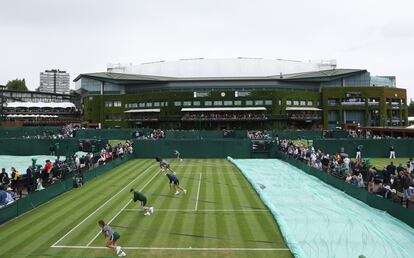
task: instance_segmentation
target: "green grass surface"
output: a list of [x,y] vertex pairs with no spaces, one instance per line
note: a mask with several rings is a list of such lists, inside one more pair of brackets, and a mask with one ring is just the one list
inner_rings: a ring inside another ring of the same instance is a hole
[[127,141],[125,140],[108,140],[108,143],[112,145],[113,146],[118,145],[120,143],[124,143]]
[[[126,249],[127,257],[255,257],[292,257],[271,214],[265,207],[250,185],[235,167],[225,160],[185,160],[181,162],[172,161],[172,168],[176,171],[182,185],[189,189],[187,194],[174,195],[168,186],[168,179],[159,172],[159,168],[153,160],[132,160],[87,183],[84,187],[67,192],[48,203],[18,218],[0,226],[0,257],[115,257],[114,251],[104,248],[105,240],[102,235],[97,236],[99,229],[96,221],[103,219],[122,235],[118,243]],[[128,190],[132,187],[147,194],[149,205],[156,207],[152,216],[144,216],[137,203],[131,202],[131,195]],[[235,250],[231,248],[250,248],[250,250]],[[195,248],[213,248],[203,250]]]
[[[369,159],[372,166],[376,167],[376,169],[382,170],[385,166],[389,165],[391,161],[393,162],[396,167],[398,167],[400,163],[404,166],[402,167],[406,167],[407,161],[410,159],[408,158],[398,158],[394,159],[384,158],[362,158],[365,159]],[[354,158],[353,160],[355,160]]]

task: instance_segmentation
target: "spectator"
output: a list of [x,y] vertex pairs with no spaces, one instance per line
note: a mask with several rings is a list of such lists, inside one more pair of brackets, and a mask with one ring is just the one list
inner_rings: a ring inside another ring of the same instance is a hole
[[390,162],[390,164],[386,167],[387,171],[391,174],[389,175],[395,175],[396,169],[396,168],[393,163],[394,162]]
[[48,182],[51,178],[52,164],[50,160],[46,160],[45,167],[44,165],[44,170],[42,174],[43,178],[42,177],[43,181],[44,182]]
[[29,165],[29,166],[26,171],[27,188],[28,193],[31,193],[33,191],[34,187],[34,172],[32,166],[33,165]]
[[20,180],[20,174],[14,167],[10,168],[12,169],[11,180],[11,186],[13,189],[17,189],[19,180]]
[[411,180],[410,176],[407,170],[403,172],[399,172],[401,173],[401,182],[403,193],[403,206],[404,204],[406,208],[407,206],[407,202],[409,195],[409,191]]
[[402,164],[401,162],[398,167],[396,169],[398,174],[400,174],[400,172],[405,171],[405,169]]
[[389,169],[388,171],[387,167],[384,167],[383,172],[382,170],[383,182],[385,184],[389,184],[391,183],[390,179],[391,181],[391,175],[393,174]]
[[3,175],[1,181],[2,186],[8,186],[10,184],[10,180],[8,174],[6,173],[1,174]]
[[8,204],[13,202],[18,199],[17,193],[16,192],[13,188],[9,187],[7,188],[8,200],[9,200]]
[[0,187],[0,208],[1,208],[7,205],[7,200],[6,202],[7,196],[6,190],[5,192],[3,188],[3,187]]
[[364,183],[362,174],[361,173],[357,176],[358,182],[358,187],[363,188],[365,188],[365,183]]
[[395,147],[394,146],[390,146],[389,148],[390,154],[389,159],[393,159],[391,158],[395,159],[396,158],[395,151]]
[[43,184],[43,179],[39,177],[37,180],[37,184],[36,191],[40,191],[44,189]]
[[55,156],[55,147],[52,143],[49,148],[50,154],[51,156]]
[[360,144],[356,149],[356,158],[354,159],[358,160],[362,158],[361,153],[362,146]]
[[412,173],[414,172],[414,163],[413,158],[410,158],[408,162],[407,163],[407,167],[409,172]]

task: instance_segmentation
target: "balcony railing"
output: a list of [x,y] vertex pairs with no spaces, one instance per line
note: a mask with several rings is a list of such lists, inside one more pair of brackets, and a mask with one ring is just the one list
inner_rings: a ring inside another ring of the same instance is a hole
[[364,106],[365,104],[365,102],[342,102],[340,103],[344,106]]

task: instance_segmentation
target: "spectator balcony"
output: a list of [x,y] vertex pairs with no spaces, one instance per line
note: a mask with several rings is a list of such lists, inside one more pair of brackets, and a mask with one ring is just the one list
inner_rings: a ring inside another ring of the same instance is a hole
[[270,116],[265,113],[267,108],[263,107],[241,107],[237,108],[184,108],[181,110],[183,114],[181,118],[182,121],[262,121],[269,120]]
[[289,120],[303,121],[314,120],[322,120],[322,110],[317,108],[311,107],[287,107],[286,110],[288,117]]
[[159,121],[159,117],[160,109],[132,109],[124,112],[126,115],[125,121],[134,122],[155,122]]

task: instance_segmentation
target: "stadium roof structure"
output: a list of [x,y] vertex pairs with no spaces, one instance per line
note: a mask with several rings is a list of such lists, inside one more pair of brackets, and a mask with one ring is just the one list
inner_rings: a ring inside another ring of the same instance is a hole
[[333,70],[328,70],[309,72],[289,74],[285,74],[270,76],[237,77],[171,77],[157,76],[133,74],[115,73],[108,72],[90,73],[81,74],[74,79],[75,82],[82,78],[86,78],[109,82],[116,84],[136,84],[153,82],[186,81],[200,81],[223,80],[269,80],[292,81],[302,81],[323,82],[354,75],[354,74],[366,72],[364,69],[331,69]]

